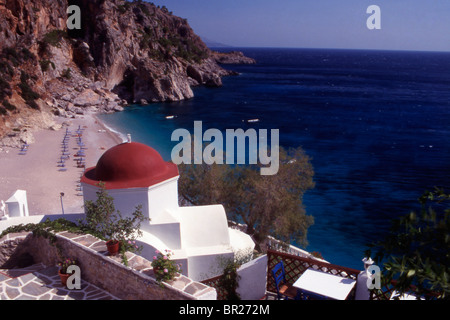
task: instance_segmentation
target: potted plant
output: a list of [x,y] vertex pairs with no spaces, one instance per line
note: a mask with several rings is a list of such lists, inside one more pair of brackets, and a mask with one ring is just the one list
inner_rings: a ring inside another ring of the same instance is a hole
[[106,241],[106,246],[108,251],[111,256],[114,256],[118,254],[120,248],[120,244],[119,240],[113,239],[109,239],[111,240]]
[[108,195],[103,183],[98,183],[100,188],[97,192],[97,201],[85,201],[86,219],[83,224],[85,229],[91,232],[95,235],[105,240],[109,255],[115,255],[121,252],[123,260],[126,260],[125,251],[131,251],[135,252],[139,250],[139,246],[136,245],[135,239],[143,234],[140,228],[141,222],[148,220],[142,213],[142,205],[137,206],[135,211],[129,216],[123,217],[119,211],[115,209],[114,203],[114,199]]
[[59,267],[58,273],[60,277],[61,281],[61,284],[65,286],[67,285],[67,279],[72,275],[69,273],[67,273],[67,268],[72,265],[77,265],[77,261],[74,259],[66,258],[59,262],[58,265],[60,268]]
[[169,250],[165,250],[165,254],[157,250],[156,254],[153,258],[152,265],[157,282],[162,283],[162,281],[169,281],[173,279],[178,276],[181,271],[182,271],[180,265],[176,264],[172,259],[171,261],[172,252]]
[[113,256],[118,254],[119,250],[123,254],[127,251],[138,252],[140,248],[136,243],[136,238],[141,235],[140,226],[141,221],[146,220],[142,214],[140,205],[138,206],[132,216],[133,217],[122,217],[119,211],[113,213],[105,223],[104,235],[107,240],[106,244],[109,254]]

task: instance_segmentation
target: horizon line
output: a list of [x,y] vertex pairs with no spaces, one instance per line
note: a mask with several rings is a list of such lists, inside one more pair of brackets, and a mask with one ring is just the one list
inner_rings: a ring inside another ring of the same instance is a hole
[[366,48],[344,48],[322,47],[302,47],[280,46],[240,46],[230,45],[210,46],[206,45],[210,49],[268,49],[294,49],[317,50],[343,50],[366,51],[390,51],[399,52],[397,51],[406,52],[417,52],[440,53],[450,53],[450,49],[446,51],[440,50],[428,49],[430,50],[422,49],[388,49]]

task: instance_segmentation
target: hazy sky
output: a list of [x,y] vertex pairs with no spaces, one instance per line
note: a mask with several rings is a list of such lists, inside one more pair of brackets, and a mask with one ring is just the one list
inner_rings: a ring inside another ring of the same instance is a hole
[[[234,46],[249,47],[291,47],[314,48],[339,48],[450,51],[450,0],[298,0],[152,0],[157,5],[164,5],[176,15],[186,19],[197,34],[214,41]],[[370,15],[366,11],[370,5],[377,5],[381,10],[381,30],[369,30],[365,24]]]

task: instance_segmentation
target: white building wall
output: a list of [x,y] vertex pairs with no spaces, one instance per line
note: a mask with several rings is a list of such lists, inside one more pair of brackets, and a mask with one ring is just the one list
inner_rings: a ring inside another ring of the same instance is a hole
[[160,239],[167,247],[173,250],[181,249],[182,247],[180,224],[179,222],[160,223],[156,224],[151,222],[141,225],[141,229],[146,231],[152,234],[156,237]]
[[178,209],[178,175],[177,177],[170,179],[148,188],[148,194],[149,216],[152,220],[157,218],[167,210],[170,211]]
[[212,205],[210,206],[180,207],[177,213],[177,217],[181,223],[181,235],[183,243],[182,244],[183,247],[204,247],[206,243],[207,246],[225,245],[230,246],[230,238],[228,228],[228,224],[225,211],[222,205]]
[[368,289],[367,282],[369,278],[366,271],[361,271],[357,278],[355,297],[355,300],[370,300],[370,290]]
[[[137,205],[142,205],[142,212],[148,217],[153,220],[157,219],[162,215],[165,210],[178,209],[178,194],[177,185],[178,177],[170,179],[159,184],[146,188],[114,189],[107,190],[108,195],[113,197],[116,210],[120,211],[123,216],[130,216],[136,209]],[[82,182],[84,201],[90,200],[95,202],[97,199],[97,192],[100,188]]]
[[29,216],[28,204],[27,199],[26,191],[24,190],[17,190],[5,203],[8,209],[8,213],[9,217],[22,217]]
[[233,261],[234,257],[234,253],[226,250],[222,251],[218,251],[214,252],[200,254],[196,255],[192,255],[188,254],[187,275],[188,277],[197,281],[201,281],[207,279],[209,279],[222,274],[227,261]]
[[109,195],[114,198],[114,203],[116,210],[120,212],[123,217],[131,217],[132,213],[136,211],[136,207],[140,205],[142,206],[142,211],[144,215],[148,212],[149,208],[148,197],[148,188],[135,188],[133,189],[128,189],[108,190]]
[[242,300],[258,300],[265,296],[267,283],[267,255],[264,255],[245,264],[240,267],[237,272],[240,277],[239,281],[239,285],[236,291],[240,296]]
[[[107,190],[109,196],[114,197],[114,203],[115,209],[119,211],[124,216],[130,216],[136,210],[136,206],[142,205],[142,212],[145,214],[148,210],[148,188],[136,188],[134,189],[127,189]],[[89,201],[96,202],[97,198],[97,192],[99,188],[88,184],[82,183],[84,202]]]

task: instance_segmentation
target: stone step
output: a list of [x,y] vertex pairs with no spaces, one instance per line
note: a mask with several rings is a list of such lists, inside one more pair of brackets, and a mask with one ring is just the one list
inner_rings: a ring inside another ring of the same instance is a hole
[[0,281],[2,281],[4,276],[7,279],[11,278],[15,278],[31,273],[36,272],[43,269],[47,268],[44,264],[40,263],[39,264],[35,264],[27,267],[22,268],[6,269],[0,269]]
[[0,269],[0,300],[117,300],[117,298],[105,291],[81,279],[81,290],[70,290],[63,286],[57,273],[59,268],[57,266],[49,267],[42,264],[36,264],[25,268],[15,269]]

